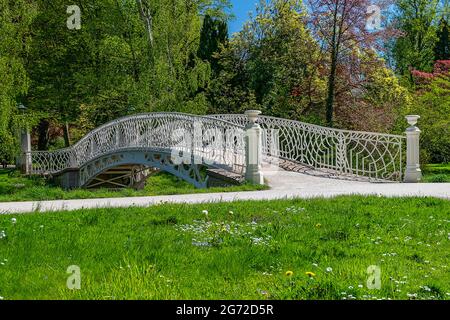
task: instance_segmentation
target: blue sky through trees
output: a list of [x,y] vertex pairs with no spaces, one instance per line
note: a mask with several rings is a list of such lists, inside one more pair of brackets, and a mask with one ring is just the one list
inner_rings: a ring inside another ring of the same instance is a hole
[[232,11],[235,17],[230,23],[229,27],[229,31],[230,35],[241,30],[245,22],[249,17],[249,12],[255,12],[256,2],[257,4],[258,0],[230,0],[233,6]]

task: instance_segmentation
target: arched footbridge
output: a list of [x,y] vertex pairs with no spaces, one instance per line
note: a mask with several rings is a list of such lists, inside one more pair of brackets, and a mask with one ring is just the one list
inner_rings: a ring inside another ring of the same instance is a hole
[[[200,188],[213,185],[217,182],[253,180],[260,183],[262,178],[258,174],[264,162],[286,170],[319,172],[331,177],[379,182],[403,182],[404,174],[407,136],[362,132],[334,129],[286,119],[263,116],[253,110],[244,114],[209,115],[204,116],[176,113],[152,113],[129,116],[112,121],[92,131],[70,148],[53,151],[37,151],[23,150],[23,162],[28,174],[57,177],[64,187],[123,187],[133,185],[142,180],[143,174],[158,170],[166,171]],[[419,150],[408,150],[412,155],[407,168],[421,170],[417,167],[413,168],[411,163],[419,160],[413,157]]]

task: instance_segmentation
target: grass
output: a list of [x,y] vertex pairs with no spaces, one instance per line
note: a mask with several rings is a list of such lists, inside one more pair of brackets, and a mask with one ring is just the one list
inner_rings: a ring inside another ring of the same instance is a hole
[[424,182],[431,183],[449,183],[450,181],[450,164],[430,164],[432,165],[427,165],[423,171],[423,177],[422,181]]
[[182,194],[187,194],[211,192],[227,192],[244,191],[265,190],[269,187],[260,185],[244,184],[239,186],[225,187],[217,187],[206,189],[198,189],[186,182],[166,173],[159,173],[148,178],[144,190],[125,189],[119,190],[98,189],[94,190],[77,189],[66,191],[59,187],[50,185],[43,179],[38,177],[28,178],[22,176],[15,171],[7,170],[0,170],[0,202],[25,201],[35,201],[67,199],[82,199],[103,198],[126,197],[148,196]]
[[[6,299],[337,299],[450,299],[450,202],[431,198],[420,198],[340,197],[335,199],[285,200],[265,202],[243,202],[191,205],[163,205],[147,208],[82,210],[74,212],[40,213],[0,216],[0,295]],[[81,290],[68,290],[65,284],[69,276],[66,271],[72,264],[81,268]],[[372,264],[381,268],[381,290],[367,289],[367,270]]]

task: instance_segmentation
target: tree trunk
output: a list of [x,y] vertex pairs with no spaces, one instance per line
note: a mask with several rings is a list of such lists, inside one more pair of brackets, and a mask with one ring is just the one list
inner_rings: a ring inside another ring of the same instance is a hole
[[330,73],[328,79],[328,88],[326,104],[326,119],[328,126],[333,127],[334,102],[335,94],[336,71],[337,67],[337,54],[338,56],[337,47],[337,21],[338,7],[336,2],[335,10],[334,10],[333,33],[331,45],[332,47],[331,58],[331,62]]
[[49,141],[49,130],[50,124],[48,120],[44,119],[42,119],[39,124],[38,127],[38,150],[46,150],[48,149]]
[[69,125],[67,121],[66,121],[63,128],[64,138],[65,143],[65,147],[70,147],[71,144],[70,131]]

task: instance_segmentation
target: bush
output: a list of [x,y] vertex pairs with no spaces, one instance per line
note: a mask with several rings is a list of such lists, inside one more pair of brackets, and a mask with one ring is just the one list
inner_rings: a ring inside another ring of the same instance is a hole
[[425,153],[424,158],[431,163],[445,163],[450,162],[450,76],[445,76],[437,77],[423,90],[416,92],[416,104],[412,111],[421,116],[418,126],[422,130],[421,139],[421,145]]

